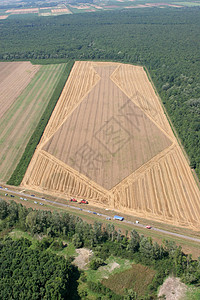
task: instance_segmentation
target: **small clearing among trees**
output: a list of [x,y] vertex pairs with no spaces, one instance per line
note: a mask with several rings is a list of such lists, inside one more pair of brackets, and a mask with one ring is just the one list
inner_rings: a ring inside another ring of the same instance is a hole
[[125,271],[120,273],[120,275],[118,274],[111,275],[108,279],[103,279],[102,284],[104,285],[116,293],[122,295],[124,295],[125,289],[130,290],[128,289],[133,289],[137,294],[139,296],[143,296],[146,291],[147,288],[152,281],[156,273],[154,270],[146,266],[144,266],[140,264],[133,264],[131,269]]

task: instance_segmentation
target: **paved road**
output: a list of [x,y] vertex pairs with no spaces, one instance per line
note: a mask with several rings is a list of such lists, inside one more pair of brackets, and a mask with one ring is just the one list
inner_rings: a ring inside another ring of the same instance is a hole
[[[89,213],[97,215],[110,220],[112,217],[106,214],[103,214],[97,213],[94,211],[89,210],[84,208],[82,208],[75,206],[62,203],[55,201],[50,200],[39,197],[33,195],[27,194],[22,191],[21,192],[13,191],[9,189],[2,187],[1,186],[1,190],[10,195],[11,194],[18,195],[23,198],[30,198],[34,200],[35,202],[36,200],[41,201],[43,201],[38,203],[40,204],[44,201],[51,204],[55,204],[64,207],[68,207],[72,209],[78,210]],[[191,237],[189,236],[183,235],[176,233],[152,227],[151,230],[166,234],[181,238],[182,238],[200,243],[200,239]],[[133,222],[127,220],[123,220],[123,223],[131,224],[131,225],[142,228],[146,228],[146,225],[141,224],[137,224]]]

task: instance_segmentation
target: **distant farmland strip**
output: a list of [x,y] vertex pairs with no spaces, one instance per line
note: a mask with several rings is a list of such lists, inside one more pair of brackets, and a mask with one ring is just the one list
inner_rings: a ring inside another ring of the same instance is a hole
[[45,112],[43,109],[43,114],[40,119],[40,120],[31,137],[17,166],[7,183],[14,185],[19,185],[21,182],[28,166],[30,161],[39,142],[45,128],[55,106],[64,86],[66,81],[68,77],[74,62],[70,61],[66,66],[66,64],[58,65],[43,66],[43,68],[58,68],[59,73],[54,71],[52,76],[52,80],[47,82],[48,88],[43,86],[41,80],[40,83],[41,87],[41,91],[45,90],[49,92],[49,88],[51,90],[51,94],[48,96],[50,99],[46,107]]

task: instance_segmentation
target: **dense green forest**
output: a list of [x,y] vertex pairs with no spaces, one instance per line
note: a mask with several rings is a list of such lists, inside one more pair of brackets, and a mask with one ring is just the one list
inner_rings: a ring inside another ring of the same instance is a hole
[[48,59],[57,61],[66,59],[87,60],[108,60],[145,65],[149,72],[180,138],[189,156],[191,167],[195,169],[200,178],[200,87],[200,8],[177,9],[154,9],[111,12],[71,15],[55,17],[41,18],[29,16],[18,18],[12,17],[6,20],[0,21],[0,59],[5,61],[12,60],[34,60],[43,62]]
[[1,266],[0,273],[0,299],[66,299],[70,298],[70,282],[75,277],[73,273],[77,271],[70,262],[67,262],[64,257],[57,256],[38,248],[39,249],[31,249],[32,243],[26,239],[21,239],[17,241],[14,241],[10,238],[6,238],[5,240],[0,242],[0,250],[1,248],[0,261]]
[[[164,240],[162,245],[152,241],[152,239],[139,234],[134,230],[123,235],[120,230],[116,230],[112,222],[104,226],[100,222],[96,222],[92,225],[85,222],[80,218],[69,214],[65,212],[60,213],[56,212],[29,209],[13,201],[9,202],[0,199],[0,232],[1,236],[0,243],[0,261],[1,265],[0,280],[1,299],[87,299],[87,290],[98,293],[102,296],[97,299],[156,299],[157,288],[162,284],[164,279],[170,274],[180,277],[183,282],[196,286],[200,286],[200,256],[198,260],[193,260],[191,255],[184,254],[181,249],[173,242]],[[51,250],[58,250],[68,246],[68,242],[72,242],[76,248],[86,247],[93,250],[94,255],[90,263],[90,268],[94,270],[98,269],[111,255],[132,260],[137,264],[141,264],[147,266],[155,271],[155,275],[145,294],[141,297],[132,298],[128,295],[121,296],[114,293],[101,282],[96,282],[89,280],[84,272],[80,273],[76,268],[72,266],[70,261],[52,254]],[[40,237],[33,248],[31,242],[25,239],[14,241],[8,235],[15,227],[22,231],[30,233],[30,235]],[[87,287],[84,291],[77,288],[83,281]],[[62,240],[67,241],[64,246]],[[19,289],[20,285],[24,289]]]

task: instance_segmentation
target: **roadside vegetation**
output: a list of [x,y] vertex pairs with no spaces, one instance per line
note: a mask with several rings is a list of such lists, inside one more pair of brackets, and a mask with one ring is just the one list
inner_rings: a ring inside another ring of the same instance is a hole
[[27,168],[33,155],[36,148],[41,138],[49,119],[56,104],[62,91],[66,81],[69,75],[74,63],[73,61],[69,61],[66,66],[57,84],[46,108],[38,124],[29,140],[29,141],[19,162],[16,168],[7,183],[11,185],[16,185],[16,186],[20,184],[23,178]]
[[[112,223],[104,227],[98,221],[92,225],[85,222],[80,218],[64,212],[55,212],[29,209],[13,201],[9,203],[0,199],[0,229],[1,235],[0,246],[2,250],[0,258],[2,265],[0,289],[2,299],[15,298],[25,299],[25,295],[30,294],[30,288],[35,291],[34,297],[29,299],[39,299],[43,297],[57,297],[57,299],[66,299],[72,291],[74,296],[69,299],[156,299],[158,288],[169,274],[180,277],[183,282],[197,288],[200,283],[200,259],[193,260],[191,255],[185,255],[175,243],[165,240],[159,245],[148,238],[138,234],[134,229],[130,233],[130,239],[119,230],[117,231]],[[76,254],[74,249],[89,248],[93,254],[86,270],[79,270],[71,263]],[[18,290],[19,281],[25,288],[26,294]],[[32,279],[30,275],[31,285],[27,283],[30,270],[34,270]],[[56,264],[63,264],[59,271],[54,265],[54,260]],[[69,281],[72,285],[69,292]],[[51,278],[58,278],[52,282]],[[67,255],[67,248],[70,248]]]
[[[196,172],[200,179],[200,127],[199,123],[200,103],[199,97],[200,89],[200,78],[199,55],[200,40],[199,36],[200,30],[200,11],[198,7],[183,9],[152,9],[117,11],[43,18],[29,16],[18,19],[10,18],[0,21],[0,43],[5,46],[0,48],[0,59],[5,61],[16,60],[39,60],[43,62],[47,60],[67,60],[71,59],[82,60],[102,60],[117,61],[127,63],[145,65],[148,70],[181,141],[189,157],[191,166]],[[18,184],[17,179],[12,178],[12,183]]]

